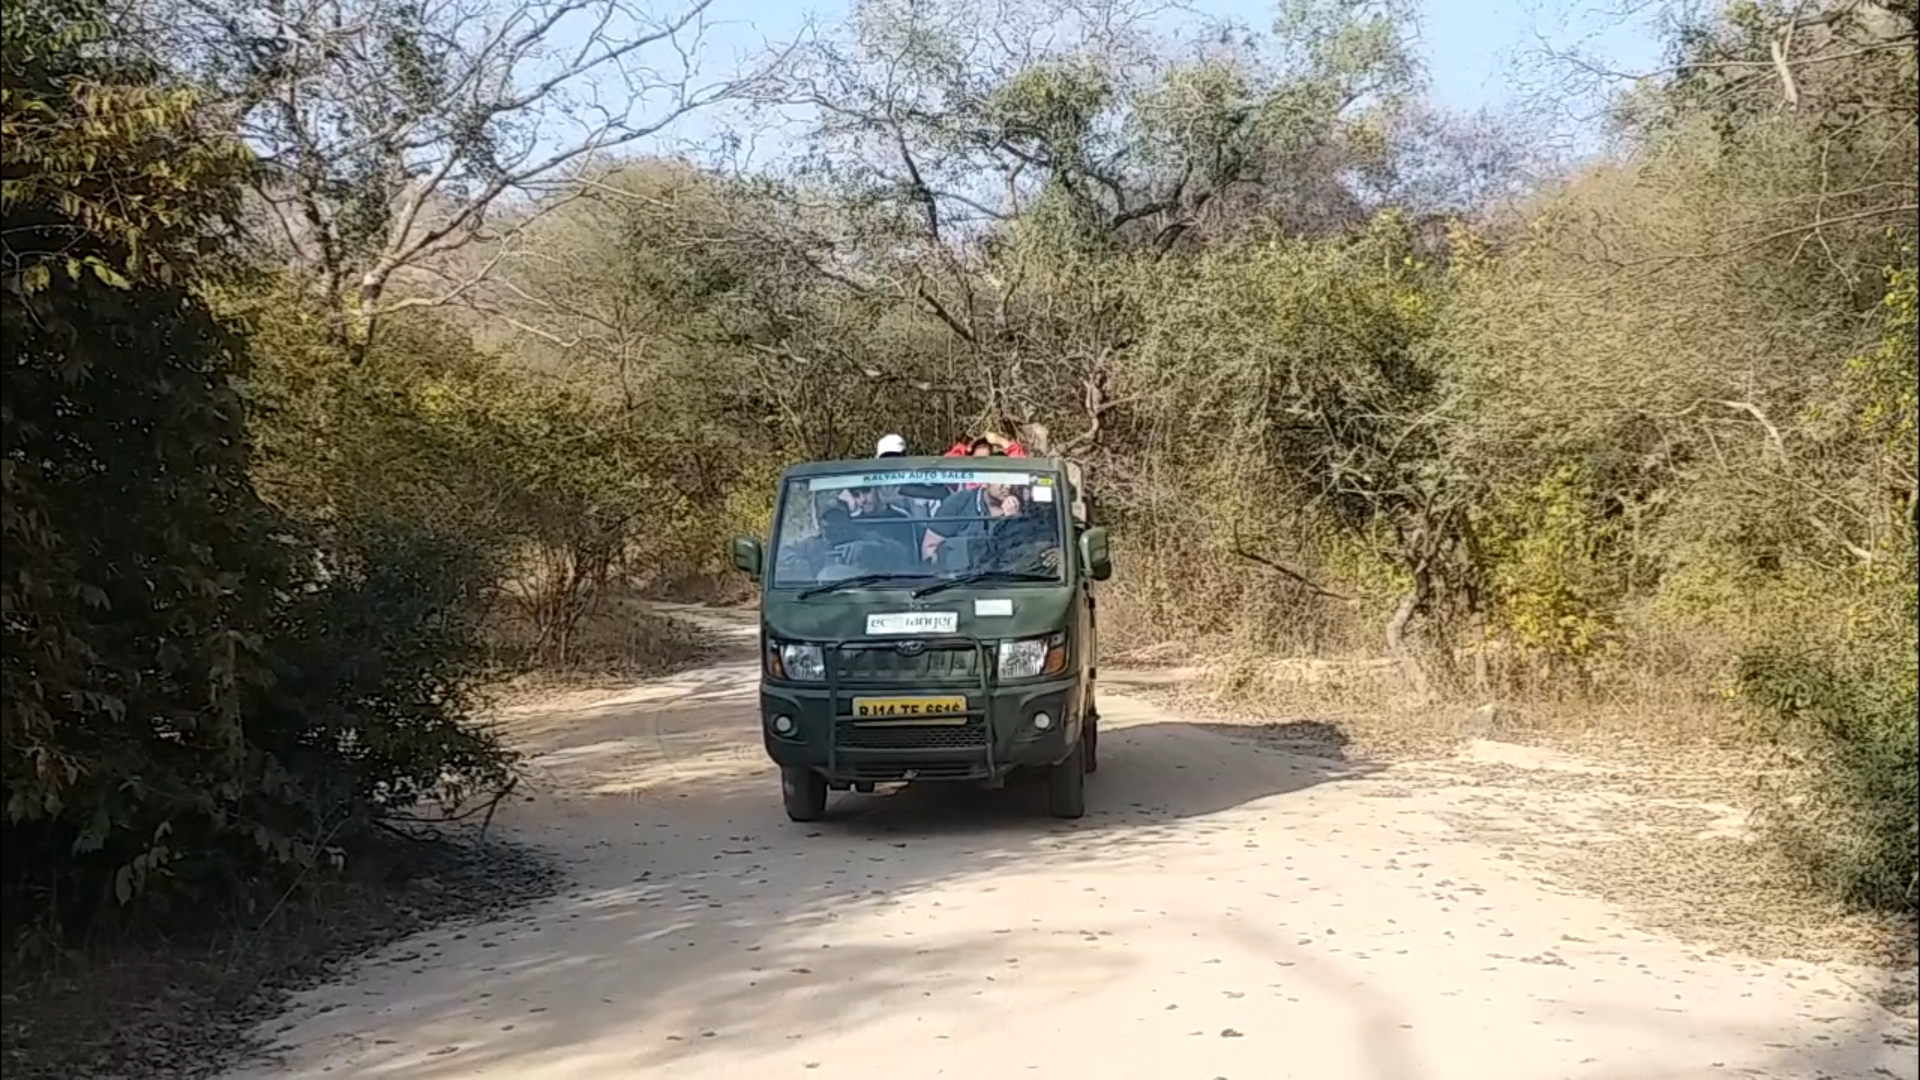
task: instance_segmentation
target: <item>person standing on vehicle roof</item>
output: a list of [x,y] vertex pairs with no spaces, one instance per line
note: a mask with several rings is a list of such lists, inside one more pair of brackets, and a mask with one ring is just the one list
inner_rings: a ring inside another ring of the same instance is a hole
[[[1024,447],[1016,441],[993,432],[989,432],[973,439],[956,443],[942,456],[972,456],[976,457],[997,456],[1024,457],[1028,456]],[[975,483],[964,483],[955,490],[974,490],[980,486]]]
[[[882,498],[888,505],[896,508],[911,517],[919,519],[931,518],[937,510],[940,500],[918,492],[919,488],[912,488],[914,494],[897,486],[886,486],[879,489]],[[910,450],[904,437],[896,433],[890,433],[883,436],[876,442],[875,459],[906,456]],[[943,488],[933,487],[933,492],[940,492]]]
[[1000,455],[1018,457],[1028,457],[1026,449],[1018,442],[994,432],[987,432],[980,436],[955,443],[943,456],[989,456]]

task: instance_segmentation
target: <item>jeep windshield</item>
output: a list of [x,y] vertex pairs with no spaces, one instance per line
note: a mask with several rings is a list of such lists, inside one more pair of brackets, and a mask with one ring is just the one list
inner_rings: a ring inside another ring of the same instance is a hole
[[776,515],[770,586],[820,594],[838,588],[885,587],[918,588],[941,583],[1061,583],[1065,534],[1060,507],[1064,504],[1065,479],[1056,473],[1017,467],[988,467],[978,458],[956,460],[952,466],[889,471],[868,462],[849,462],[847,471],[792,477],[784,485]]

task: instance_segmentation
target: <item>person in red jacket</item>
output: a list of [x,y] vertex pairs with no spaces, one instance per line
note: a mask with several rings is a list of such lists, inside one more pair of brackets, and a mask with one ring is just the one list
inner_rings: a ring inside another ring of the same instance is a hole
[[[992,432],[956,443],[942,456],[993,456],[998,455],[1024,457],[1028,456],[1026,450],[1016,441]],[[958,487],[963,490],[970,490],[980,485],[966,482]]]
[[1027,452],[1017,441],[993,432],[989,432],[972,439],[957,442],[942,456],[987,456],[1000,455],[1020,457],[1028,456]]

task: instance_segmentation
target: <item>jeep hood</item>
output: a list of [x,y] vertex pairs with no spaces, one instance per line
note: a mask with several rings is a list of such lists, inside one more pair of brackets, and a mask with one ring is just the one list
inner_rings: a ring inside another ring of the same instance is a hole
[[768,593],[763,596],[761,617],[768,637],[788,641],[893,640],[937,636],[915,632],[869,634],[869,615],[954,614],[957,634],[990,641],[1038,636],[1066,628],[1073,609],[1073,587],[1063,584],[1048,586],[1025,585],[1011,588],[988,586],[951,588],[915,599],[911,588],[857,589],[821,594],[801,601],[795,594]]

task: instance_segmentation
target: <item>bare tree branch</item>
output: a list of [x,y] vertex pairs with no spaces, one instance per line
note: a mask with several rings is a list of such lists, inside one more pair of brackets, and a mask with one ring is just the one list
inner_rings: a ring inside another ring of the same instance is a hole
[[1316,595],[1343,601],[1352,601],[1352,597],[1327,588],[1268,557],[1248,550],[1242,545],[1236,524],[1231,545],[1231,552],[1237,557],[1251,562],[1300,585]]
[[655,140],[691,114],[746,96],[784,63],[791,46],[770,49],[739,71],[714,80],[701,78],[702,42],[713,0],[691,0],[663,13],[622,0],[543,0],[511,5],[495,0],[272,0],[252,6],[233,0],[176,0],[178,49],[221,91],[243,134],[267,164],[261,202],[276,220],[275,246],[341,315],[351,343],[362,348],[380,318],[399,310],[461,301],[471,286],[434,296],[388,297],[399,277],[471,246],[492,218],[504,221],[498,233],[529,226],[546,206],[610,154]]

